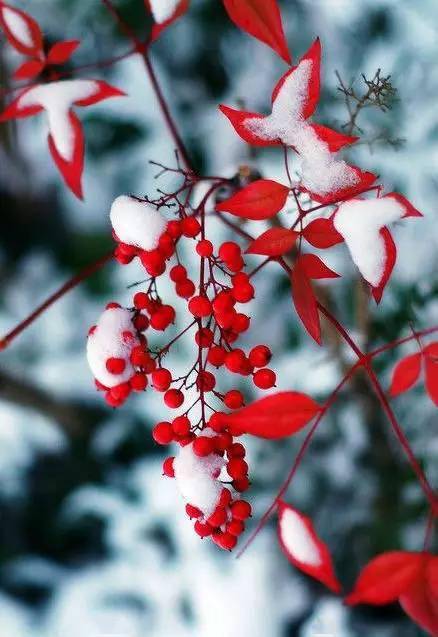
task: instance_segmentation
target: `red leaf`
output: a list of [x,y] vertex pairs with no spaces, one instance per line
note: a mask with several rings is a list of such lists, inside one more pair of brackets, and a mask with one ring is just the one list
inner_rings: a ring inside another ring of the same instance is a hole
[[396,192],[392,192],[385,195],[384,194],[384,198],[391,198],[395,199],[398,203],[406,209],[406,213],[405,213],[404,217],[423,217],[422,213],[415,208],[404,196]]
[[50,49],[47,58],[47,62],[50,64],[60,65],[68,61],[80,44],[80,40],[68,40],[66,41],[61,41],[54,44]]
[[73,134],[73,153],[71,161],[67,161],[58,151],[50,133],[48,137],[49,150],[66,184],[78,198],[82,199],[82,187],[81,183],[84,161],[84,139],[82,127],[80,121],[74,113],[70,111],[69,116]]
[[438,406],[438,343],[433,343],[424,348],[425,358],[425,383],[427,392],[433,402]]
[[93,80],[97,86],[97,90],[93,93],[87,98],[75,101],[74,104],[83,107],[93,105],[99,102],[113,97],[126,96],[125,92],[111,85],[104,81],[100,80]]
[[390,389],[390,395],[394,397],[410,389],[415,384],[419,377],[421,370],[421,353],[417,353],[407,356],[398,362],[394,369]]
[[34,78],[41,72],[45,65],[45,63],[38,60],[29,60],[20,65],[15,71],[12,77],[17,80],[30,79]]
[[241,409],[226,416],[226,421],[230,432],[237,436],[245,433],[268,439],[276,439],[291,436],[303,428],[322,408],[310,397],[301,393],[289,391],[285,391],[260,399]]
[[346,187],[340,187],[339,189],[324,195],[319,195],[303,187],[300,187],[301,191],[308,192],[311,198],[318,203],[326,205],[337,203],[350,199],[364,192],[370,188],[377,178],[375,174],[365,171],[363,171],[355,166],[350,166],[354,171],[358,177],[358,181],[354,185]]
[[264,220],[270,218],[278,213],[285,205],[289,192],[289,188],[272,180],[262,179],[251,183],[247,186],[240,190],[234,195],[216,206],[216,210],[223,212],[227,212],[242,218],[253,220]]
[[271,47],[287,64],[291,64],[291,58],[286,41],[282,24],[280,11],[276,0],[223,0],[225,8],[231,20],[240,28],[254,37]]
[[43,55],[43,37],[39,25],[33,18],[23,11],[1,1],[0,6],[0,24],[3,28],[7,38],[12,46],[20,53],[33,57],[39,57]]
[[248,119],[265,119],[265,116],[252,112],[237,110],[221,104],[219,108],[223,114],[227,117],[238,134],[243,140],[252,145],[259,146],[276,146],[282,143],[278,140],[268,140],[258,136],[249,129],[244,123]]
[[303,254],[297,259],[295,267],[298,265],[309,279],[338,278],[340,275],[330,269],[318,256],[308,253],[310,254]]
[[343,237],[338,233],[333,224],[333,219],[318,218],[308,224],[302,233],[305,239],[313,246],[319,249],[325,249],[331,247],[344,241]]
[[[158,39],[162,32],[180,17],[188,10],[190,2],[189,0],[181,0],[176,6],[175,10],[169,18],[164,21],[159,23],[157,21],[153,26],[151,34],[151,41],[153,42]],[[145,5],[148,10],[152,12],[151,4],[152,4],[149,0],[145,0]],[[155,1],[159,2],[162,0],[157,0]]]
[[316,298],[310,280],[299,264],[295,266],[291,275],[292,297],[297,313],[308,332],[317,343],[321,346],[321,333],[320,322]]
[[294,245],[299,234],[295,231],[284,228],[275,227],[267,230],[250,244],[245,253],[256,254],[274,257],[283,255],[290,251]]
[[332,153],[337,152],[345,146],[355,143],[360,137],[345,135],[322,125],[312,123],[308,125],[314,130],[319,139],[325,142]]
[[320,539],[316,533],[311,519],[284,502],[280,502],[278,508],[279,521],[278,526],[278,536],[280,544],[289,561],[300,570],[321,582],[334,592],[338,594],[341,590],[341,586],[335,574],[329,550],[325,543]]
[[433,637],[438,635],[438,557],[427,554],[425,554],[420,574],[407,590],[400,596],[399,601],[403,609],[409,616],[414,621]]
[[383,275],[378,287],[372,287],[371,290],[376,303],[379,303],[383,295],[384,290],[388,282],[396,262],[397,250],[395,243],[388,228],[384,227],[379,231],[384,240],[385,246],[385,266]]
[[345,600],[347,604],[353,605],[361,603],[366,603],[376,605],[383,605],[394,601],[407,591],[419,574],[424,554],[399,551],[395,551],[382,554],[370,561],[362,571],[356,583],[353,591]]

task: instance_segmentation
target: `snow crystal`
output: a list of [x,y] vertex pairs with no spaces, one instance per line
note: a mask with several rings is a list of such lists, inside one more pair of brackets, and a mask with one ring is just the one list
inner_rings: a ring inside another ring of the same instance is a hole
[[91,80],[65,80],[36,86],[25,92],[19,100],[18,104],[19,108],[35,105],[39,105],[45,109],[48,118],[49,130],[59,154],[67,161],[72,161],[74,150],[74,133],[68,112],[75,102],[89,98],[98,90],[98,84]]
[[154,250],[158,245],[159,239],[166,229],[167,223],[166,219],[161,215],[155,207],[148,203],[139,201],[127,195],[123,195],[116,198],[111,206],[110,217],[113,229],[119,240],[124,243],[138,247],[146,251]]
[[[95,378],[106,387],[110,388],[130,379],[135,372],[130,362],[130,354],[133,347],[139,343],[137,337],[130,339],[123,338],[123,332],[129,332],[134,333],[130,310],[122,308],[109,308],[102,313],[94,331],[89,336],[87,342],[87,357],[90,368]],[[112,357],[124,359],[126,364],[123,374],[111,374],[106,368],[106,360]]]
[[[205,517],[210,516],[214,511],[223,488],[222,483],[217,479],[220,472],[225,464],[225,460],[220,456],[216,454],[211,454],[202,458],[193,453],[193,444],[189,444],[181,448],[173,463],[176,481],[181,494],[188,503],[199,508],[204,513]],[[210,432],[211,430],[205,429],[201,434],[207,436],[216,434]]]
[[172,17],[176,10],[181,0],[149,0],[151,8],[152,13],[155,21],[160,24],[165,22]]
[[307,97],[312,68],[312,60],[303,60],[298,66],[285,80],[274,101],[271,115],[264,118],[248,118],[243,122],[249,130],[260,137],[271,140],[280,139],[284,144],[294,147],[302,161],[302,185],[309,191],[322,196],[346,187],[354,185],[358,180],[356,173],[345,161],[335,159],[335,154],[330,152],[328,145],[318,137],[314,130],[306,121],[303,116],[303,108]]
[[287,550],[297,561],[313,566],[318,566],[322,563],[319,551],[303,521],[297,513],[289,508],[284,508],[279,521],[281,538]]
[[365,280],[369,282],[372,286],[377,287],[382,279],[384,273],[386,256],[384,240],[380,234],[380,229],[390,223],[402,218],[405,213],[404,207],[392,197],[385,197],[367,200],[352,199],[340,205],[334,219],[334,225],[336,229],[344,238],[352,258]]
[[8,28],[14,37],[26,47],[33,48],[34,44],[32,36],[27,23],[19,13],[8,7],[3,7],[2,12],[4,20]]

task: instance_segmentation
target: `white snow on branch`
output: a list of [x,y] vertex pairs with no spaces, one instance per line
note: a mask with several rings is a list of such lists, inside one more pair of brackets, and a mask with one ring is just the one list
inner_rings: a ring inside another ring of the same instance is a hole
[[167,221],[159,212],[156,207],[146,202],[142,202],[126,195],[121,195],[115,199],[111,207],[110,216],[113,229],[118,239],[124,243],[138,247],[146,251],[150,251],[157,248],[160,237],[165,232],[167,225]]

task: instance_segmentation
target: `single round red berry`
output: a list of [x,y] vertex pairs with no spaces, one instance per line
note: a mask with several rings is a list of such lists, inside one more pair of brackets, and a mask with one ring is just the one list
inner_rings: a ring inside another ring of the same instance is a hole
[[209,420],[208,423],[209,428],[211,428],[214,432],[219,433],[223,431],[225,427],[225,423],[224,418],[225,414],[222,412],[216,412],[211,415]]
[[163,421],[155,425],[152,431],[153,438],[158,444],[165,445],[169,444],[173,439],[173,432],[171,424],[168,422]]
[[276,374],[271,370],[267,368],[263,368],[256,371],[253,377],[253,381],[256,386],[261,389],[269,389],[275,385],[276,379]]
[[203,327],[197,331],[195,335],[195,343],[203,348],[209,348],[213,342],[214,336],[213,332],[209,328]]
[[247,491],[250,486],[250,482],[247,476],[241,478],[233,480],[232,485],[235,490],[241,493],[242,492]]
[[234,519],[227,523],[226,528],[226,532],[236,537],[240,536],[244,531],[245,530],[245,526],[243,521],[241,520]]
[[215,439],[215,443],[216,449],[222,451],[226,451],[231,445],[233,441],[233,439],[230,433],[226,431],[222,431],[217,435]]
[[230,390],[225,394],[224,398],[224,402],[226,406],[230,409],[237,409],[243,406],[244,400],[242,393],[238,390]]
[[159,309],[152,314],[150,320],[150,324],[152,328],[157,330],[164,331],[169,325],[175,321],[175,311],[173,307],[169,305],[162,305]]
[[195,285],[190,279],[185,279],[185,280],[177,282],[175,288],[176,292],[179,297],[188,299],[188,298],[192,297],[195,291]]
[[244,352],[240,349],[236,349],[226,354],[225,360],[225,365],[230,372],[237,373],[241,373],[244,368],[245,370],[246,357]]
[[238,273],[241,269],[242,270],[245,264],[243,259],[240,255],[238,258],[228,261],[226,265],[229,270],[234,273]]
[[205,392],[209,392],[213,390],[216,384],[216,379],[214,375],[210,372],[203,370],[197,376],[196,383],[198,390]]
[[228,461],[227,466],[227,471],[231,478],[238,479],[246,476],[248,472],[248,465],[244,459],[240,458],[233,458]]
[[174,459],[176,458],[172,457],[169,457],[164,460],[163,465],[163,475],[172,478],[175,476],[173,465]]
[[170,389],[165,392],[164,397],[164,401],[166,405],[170,408],[175,409],[179,408],[184,402],[184,395],[181,390],[175,389]]
[[241,250],[238,244],[234,242],[228,241],[230,242],[225,242],[221,244],[220,248],[218,253],[220,258],[225,262],[229,262],[238,259],[241,255]]
[[170,386],[172,380],[172,376],[170,371],[164,368],[157,368],[152,373],[152,384],[154,388],[158,391],[163,392],[167,390]]
[[228,456],[231,457],[240,458],[244,458],[246,454],[246,451],[244,446],[240,443],[233,443],[229,448],[227,451]]
[[232,498],[231,492],[227,488],[223,488],[223,489],[219,498],[218,505],[219,506],[223,507],[227,507],[230,503]]
[[255,292],[253,287],[250,283],[245,285],[233,286],[232,293],[235,300],[240,303],[246,303],[250,301],[254,298]]
[[198,536],[202,538],[206,537],[211,535],[213,531],[212,527],[209,524],[200,522],[201,521],[197,520],[194,525],[194,529]]
[[177,416],[172,422],[172,427],[174,432],[176,436],[182,437],[186,437],[190,434],[191,426],[191,422],[187,416]]
[[251,505],[247,501],[243,500],[238,500],[233,502],[230,507],[233,519],[240,520],[244,520],[251,516],[252,510]]
[[136,309],[141,310],[146,310],[148,309],[150,304],[150,300],[148,296],[145,292],[138,292],[134,295],[133,300],[133,302]]
[[205,317],[210,316],[212,312],[212,308],[211,304],[209,300],[206,296],[194,296],[189,302],[188,307],[189,311],[194,317],[201,318]]
[[249,358],[250,363],[255,367],[264,367],[268,364],[271,359],[272,355],[271,350],[265,345],[257,345],[250,351]]
[[213,513],[207,520],[209,525],[215,528],[221,527],[225,523],[227,519],[227,513],[225,508],[218,506]]
[[204,257],[210,257],[213,253],[213,247],[212,243],[208,240],[207,239],[203,239],[198,242],[198,243],[196,247],[196,250],[199,256]]
[[110,392],[114,397],[116,400],[125,401],[131,392],[131,388],[129,383],[122,383],[112,388],[111,388]]
[[220,346],[213,346],[209,351],[207,357],[207,361],[212,365],[218,368],[223,365],[226,356],[226,352],[224,348]]
[[232,310],[235,304],[235,301],[231,293],[226,291],[222,291],[217,294],[212,303],[215,314],[220,313],[226,312]]
[[149,326],[149,321],[148,317],[144,314],[138,314],[134,317],[133,322],[133,324],[137,330],[141,332],[146,330]]
[[221,548],[225,550],[229,550],[230,551],[234,549],[237,543],[237,538],[229,533],[227,532],[223,533],[222,531],[217,533],[213,533],[212,536],[213,541]]
[[181,236],[182,232],[181,225],[180,221],[176,220],[172,220],[168,222],[167,226],[166,231],[173,239],[177,239]]
[[184,218],[181,223],[182,230],[182,234],[188,238],[192,238],[199,234],[201,227],[199,222],[194,216]]
[[187,271],[186,269],[183,265],[180,264],[173,266],[170,271],[169,274],[170,279],[174,282],[179,282],[183,281],[187,279]]
[[211,454],[214,450],[215,444],[212,438],[205,436],[199,435],[201,436],[196,437],[193,443],[193,450],[194,454],[200,457],[204,457]]
[[130,384],[133,390],[138,391],[144,391],[148,385],[148,381],[147,377],[144,373],[138,372],[132,376],[130,380]]
[[106,368],[109,373],[116,375],[122,374],[126,367],[126,361],[122,358],[117,358],[113,357],[106,360]]

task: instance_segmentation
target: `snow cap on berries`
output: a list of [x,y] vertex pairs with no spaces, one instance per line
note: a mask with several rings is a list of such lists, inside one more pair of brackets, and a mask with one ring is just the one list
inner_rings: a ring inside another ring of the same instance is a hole
[[[201,510],[206,518],[214,512],[223,489],[223,485],[218,479],[220,473],[225,464],[224,458],[214,453],[201,457],[195,454],[193,448],[193,442],[181,448],[173,463],[173,467],[177,484],[182,495],[187,502]],[[202,435],[207,437],[217,435],[211,430],[207,428],[202,431]]]
[[157,248],[160,238],[165,231],[167,226],[167,221],[160,213],[155,206],[127,195],[121,195],[115,199],[111,207],[110,216],[112,227],[118,239],[123,243],[140,248],[145,251],[151,251]]
[[[135,372],[130,360],[130,355],[132,348],[139,344],[135,329],[133,325],[131,311],[118,307],[112,307],[104,311],[94,329],[89,333],[87,344],[87,357],[90,368],[96,380],[106,387],[111,388],[129,380]],[[122,359],[125,364],[122,373],[111,373],[106,366],[109,359]]]

